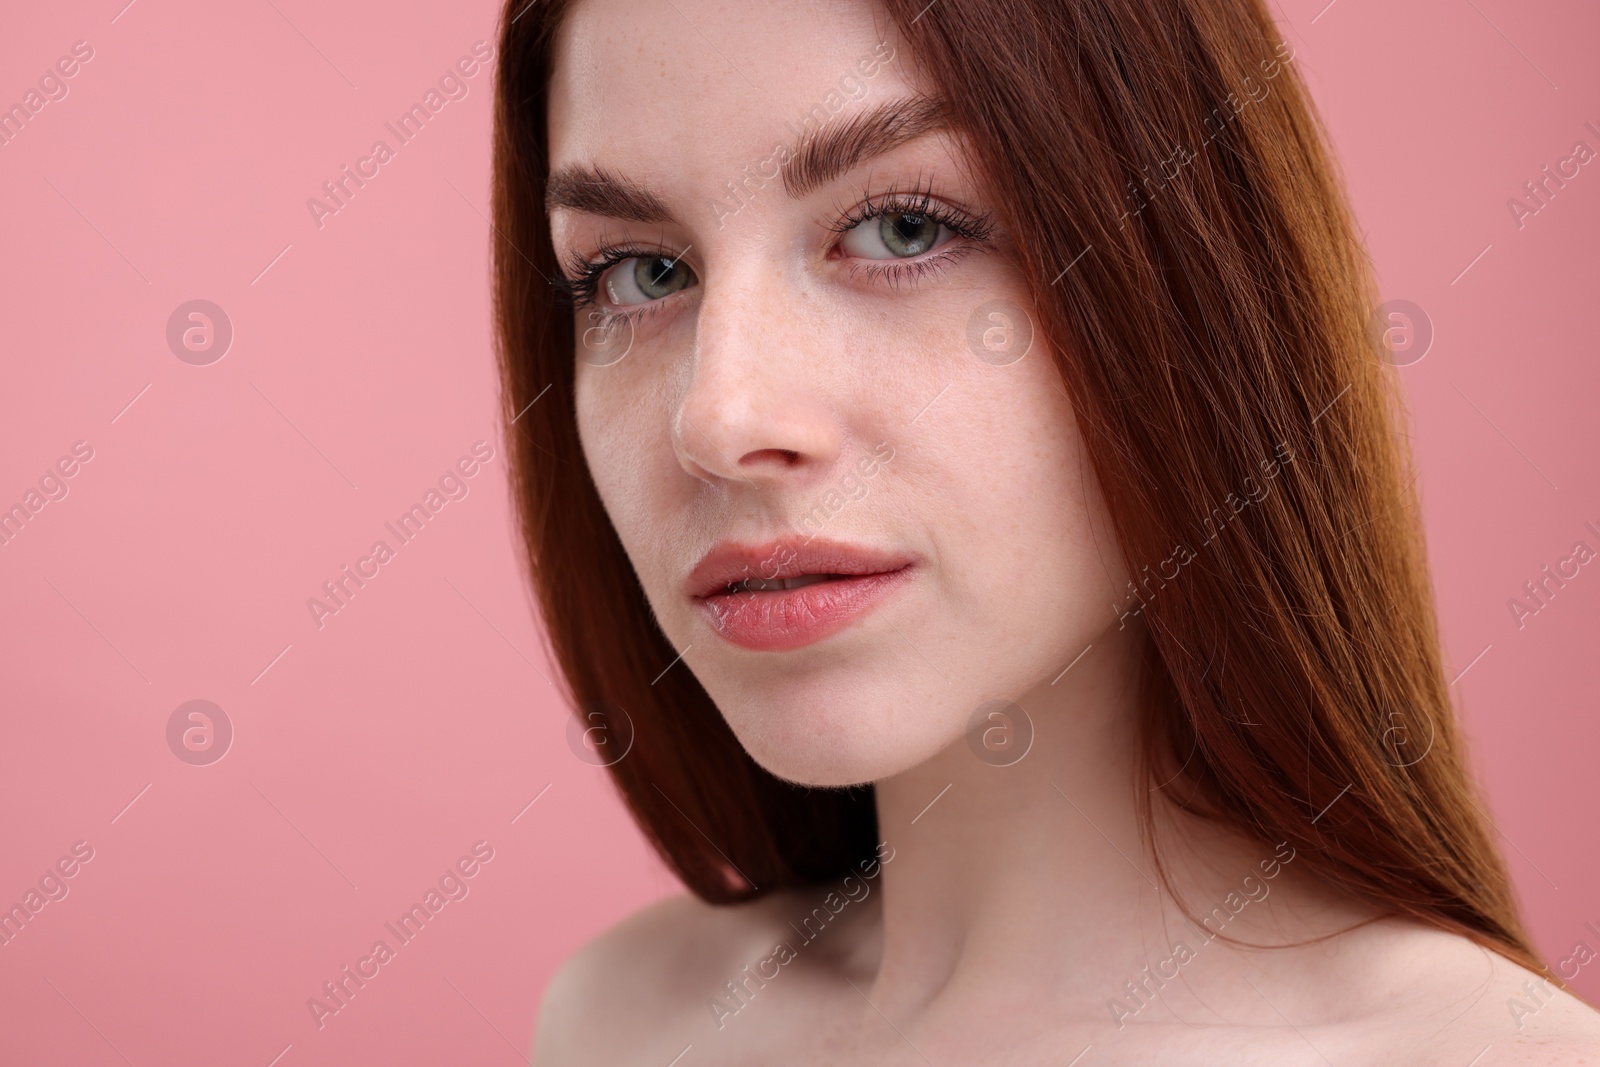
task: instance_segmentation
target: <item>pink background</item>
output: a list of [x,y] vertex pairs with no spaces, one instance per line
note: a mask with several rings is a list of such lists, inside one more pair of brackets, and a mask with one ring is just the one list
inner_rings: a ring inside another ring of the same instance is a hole
[[[0,43],[0,105],[17,101],[76,40],[95,55],[0,153],[5,388],[0,391],[0,507],[16,502],[80,439],[95,455],[0,553],[2,904],[16,903],[75,841],[88,840],[95,856],[0,954],[0,1061],[96,1064],[512,1063],[526,1053],[544,981],[576,944],[676,885],[643,846],[602,775],[569,750],[511,533],[496,418],[487,303],[487,173],[491,72],[483,69],[320,230],[305,203],[358,157],[474,43],[495,40],[492,4],[136,1],[12,5]],[[1600,920],[1600,855],[1596,848],[1600,565],[1588,566],[1519,631],[1506,602],[1600,523],[1596,438],[1595,266],[1600,249],[1600,162],[1589,164],[1519,231],[1505,202],[1600,123],[1600,11],[1578,3],[1284,2],[1279,15],[1333,133],[1385,293],[1426,308],[1437,334],[1427,357],[1405,369],[1449,662],[1482,778],[1538,942],[1555,963]],[[369,947],[478,840],[495,853],[430,925],[319,1030],[305,1002]],[[477,440],[494,444],[494,458],[320,630],[305,602],[372,545]],[[205,367],[176,359],[164,336],[173,309],[196,297],[220,304],[236,330],[226,357]],[[220,704],[236,731],[225,759],[197,767],[175,757],[164,732],[174,709],[193,698]],[[1574,985],[1600,999],[1600,965],[1589,965]]]

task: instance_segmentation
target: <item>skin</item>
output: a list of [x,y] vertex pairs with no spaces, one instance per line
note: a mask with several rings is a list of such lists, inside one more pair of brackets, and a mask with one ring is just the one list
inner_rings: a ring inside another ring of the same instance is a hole
[[[620,361],[580,361],[575,400],[586,461],[661,627],[754,758],[778,776],[819,786],[875,781],[884,860],[871,875],[719,909],[680,895],[644,910],[582,948],[555,975],[541,1011],[536,1064],[692,1063],[1413,1064],[1476,1064],[1575,1063],[1600,1040],[1595,1012],[1549,986],[1533,1001],[1521,985],[1538,977],[1462,938],[1374,914],[1329,892],[1270,846],[1158,807],[1157,835],[1179,897],[1197,914],[1222,906],[1227,935],[1265,949],[1200,938],[1159,882],[1138,834],[1132,680],[1138,630],[1116,625],[1127,573],[1045,340],[1005,367],[976,357],[968,321],[986,300],[1031,303],[1006,233],[949,240],[905,261],[894,258],[874,217],[846,237],[830,226],[889,191],[928,187],[935,201],[978,217],[994,211],[956,136],[932,133],[876,157],[796,200],[774,180],[733,211],[723,185],[794,139],[783,124],[819,102],[884,39],[896,58],[854,83],[837,120],[920,91],[906,46],[871,7],[855,3],[582,0],[560,33],[549,111],[552,168],[592,165],[651,189],[676,221],[643,223],[559,207],[550,219],[557,256],[594,262],[612,245],[680,258],[685,272],[650,304],[617,265],[605,309],[647,313],[611,335],[631,338]],[[719,539],[763,540],[787,532],[885,440],[895,453],[827,524],[825,536],[914,555],[913,581],[849,628],[799,650],[754,653],[723,640],[682,591],[691,566]],[[1022,705],[1035,731],[1027,757],[1004,768],[977,759],[967,739],[974,708],[1000,697]],[[1123,987],[1182,943],[1194,955],[1143,1004]],[[941,262],[914,278],[892,279],[874,269],[915,260]],[[725,987],[748,967],[770,977],[736,1001]],[[808,942],[796,925],[819,906],[830,921]],[[1542,1006],[1517,1027],[1508,998]],[[780,940],[793,958],[770,963]]]

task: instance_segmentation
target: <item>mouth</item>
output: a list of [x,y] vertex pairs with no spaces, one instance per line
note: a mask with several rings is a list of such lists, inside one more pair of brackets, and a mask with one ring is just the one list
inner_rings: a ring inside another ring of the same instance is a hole
[[692,572],[686,588],[696,608],[717,635],[741,647],[757,651],[784,651],[815,643],[865,616],[911,576],[916,561],[908,555],[835,542],[789,540],[762,544],[724,543],[717,546]]
[[852,576],[833,574],[809,574],[796,577],[775,579],[749,578],[729,584],[723,592],[729,593],[778,591],[794,589],[817,583],[844,579]]

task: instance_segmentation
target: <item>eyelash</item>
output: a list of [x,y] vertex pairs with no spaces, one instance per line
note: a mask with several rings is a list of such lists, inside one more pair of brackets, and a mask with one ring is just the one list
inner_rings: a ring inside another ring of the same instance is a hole
[[[934,203],[932,190],[923,184],[910,191],[891,190],[874,197],[866,197],[858,207],[845,212],[827,229],[841,236],[867,220],[895,214],[922,216],[947,228],[953,233],[974,242],[987,241],[994,230],[993,216],[987,213],[975,216],[956,208]],[[638,257],[673,257],[663,251],[630,244],[602,249],[596,262],[575,255],[566,262],[566,269],[574,278],[559,277],[551,283],[560,296],[575,310],[596,305],[602,276],[618,263]],[[936,252],[927,258],[913,261],[874,260],[884,266],[852,266],[852,275],[863,273],[883,278],[894,288],[941,270],[976,248],[969,244]],[[661,306],[667,297],[636,306],[636,310],[619,312],[596,308],[602,320],[595,325],[604,330],[626,321],[635,323]]]

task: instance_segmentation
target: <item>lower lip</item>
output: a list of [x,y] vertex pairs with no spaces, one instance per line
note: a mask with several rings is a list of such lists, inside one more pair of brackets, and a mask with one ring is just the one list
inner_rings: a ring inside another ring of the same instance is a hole
[[697,609],[703,613],[714,632],[734,644],[755,651],[783,651],[805,647],[839,631],[874,608],[910,578],[910,566],[897,571],[841,578],[781,591],[749,591],[698,598]]

